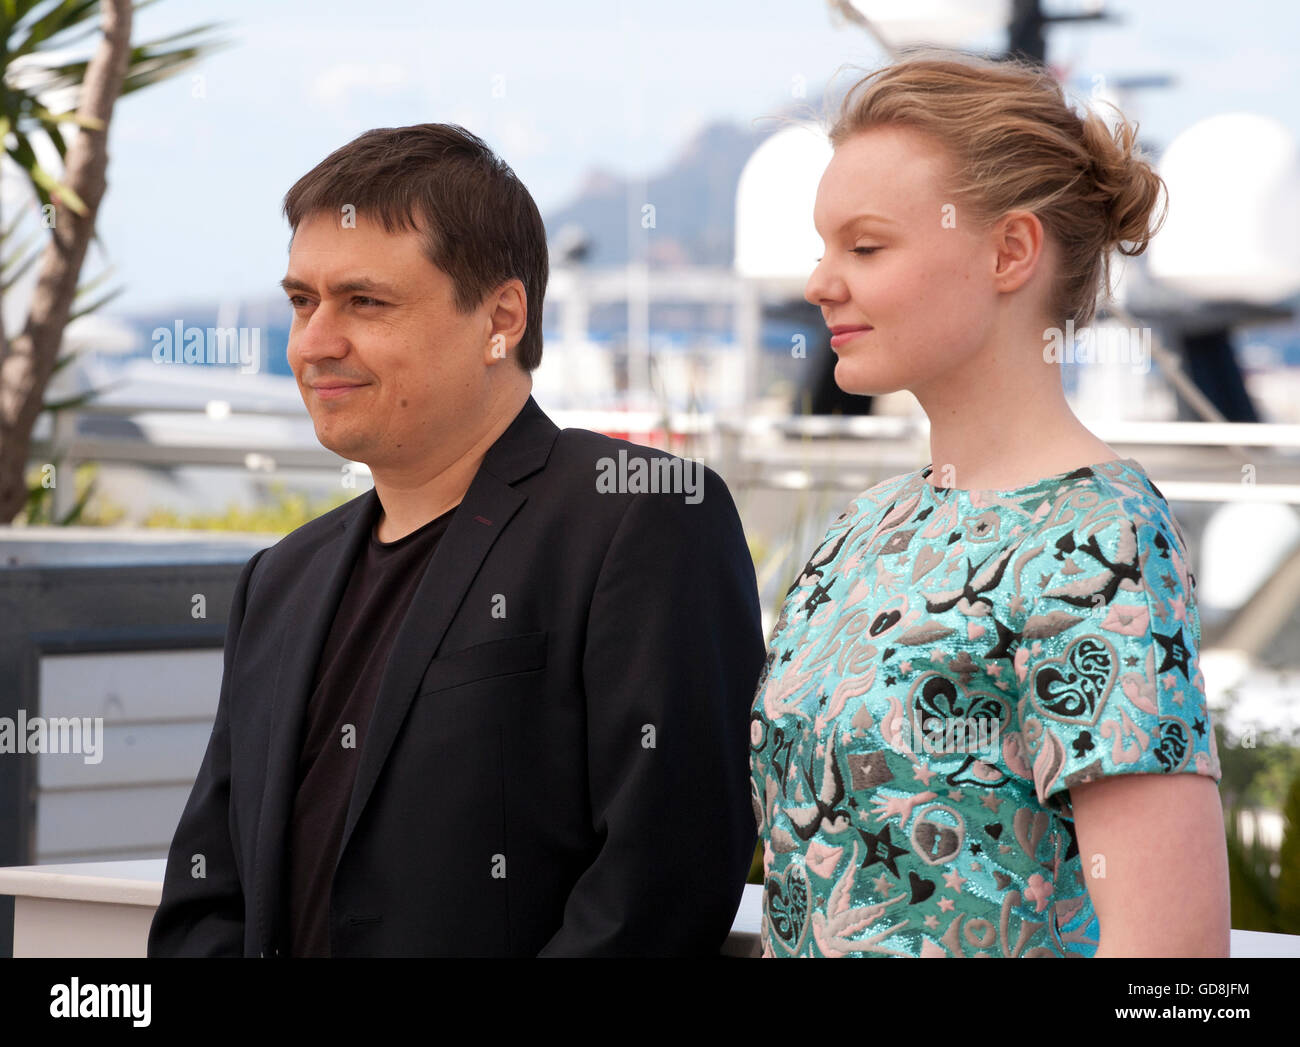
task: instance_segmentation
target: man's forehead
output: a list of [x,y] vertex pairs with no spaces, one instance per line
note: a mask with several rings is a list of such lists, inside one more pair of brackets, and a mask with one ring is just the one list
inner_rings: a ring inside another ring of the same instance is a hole
[[395,258],[413,258],[425,250],[425,239],[418,226],[387,228],[379,218],[371,215],[358,215],[354,218],[329,212],[317,212],[304,218],[290,234],[289,253],[291,257],[304,257],[308,255],[333,255],[352,252],[372,256],[379,262]]
[[[400,285],[388,278],[383,278],[363,272],[352,272],[332,275],[324,281],[329,292],[336,295],[351,293],[386,294],[397,294],[401,289]],[[291,269],[281,281],[282,288],[287,291],[295,290],[312,291],[317,289],[312,273]]]

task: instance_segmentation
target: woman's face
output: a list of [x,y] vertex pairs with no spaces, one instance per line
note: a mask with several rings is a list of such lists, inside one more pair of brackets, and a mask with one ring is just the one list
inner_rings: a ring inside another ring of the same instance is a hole
[[805,298],[821,308],[838,359],[835,381],[846,393],[882,394],[908,388],[919,395],[971,360],[989,340],[999,296],[993,285],[998,256],[991,239],[944,193],[949,157],[930,136],[896,124],[866,130],[840,144],[820,181],[813,218],[826,250],[806,284]]

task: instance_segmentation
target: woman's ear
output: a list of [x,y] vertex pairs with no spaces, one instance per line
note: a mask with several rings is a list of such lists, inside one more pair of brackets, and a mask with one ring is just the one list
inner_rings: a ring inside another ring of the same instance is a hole
[[991,233],[995,253],[994,286],[998,291],[1005,292],[1017,290],[1031,278],[1041,264],[1045,251],[1045,236],[1041,221],[1030,211],[1015,211],[1004,216],[994,227]]

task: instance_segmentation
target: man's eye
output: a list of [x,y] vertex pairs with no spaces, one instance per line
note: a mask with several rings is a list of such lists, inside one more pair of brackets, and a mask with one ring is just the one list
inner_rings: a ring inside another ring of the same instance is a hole
[[305,303],[305,296],[301,295],[289,295],[287,301],[294,309],[299,308],[301,304]]
[[366,306],[380,306],[387,304],[375,298],[367,296],[353,296],[354,303]]

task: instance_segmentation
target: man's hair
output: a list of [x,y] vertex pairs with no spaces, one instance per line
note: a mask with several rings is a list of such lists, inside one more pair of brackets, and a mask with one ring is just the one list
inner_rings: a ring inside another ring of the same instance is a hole
[[354,215],[378,218],[388,233],[412,229],[423,233],[426,257],[452,279],[456,307],[465,314],[482,303],[487,294],[511,278],[522,280],[527,298],[527,327],[517,347],[518,364],[527,372],[539,365],[542,353],[542,305],[549,273],[545,227],[532,196],[510,168],[481,139],[458,125],[429,123],[397,128],[372,129],[335,151],[297,181],[284,197],[284,213],[294,233],[304,219],[319,213],[338,215],[350,204]]

